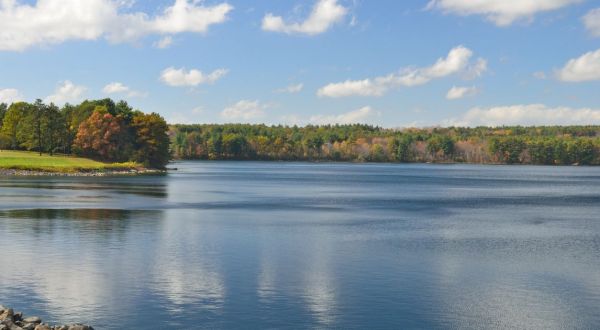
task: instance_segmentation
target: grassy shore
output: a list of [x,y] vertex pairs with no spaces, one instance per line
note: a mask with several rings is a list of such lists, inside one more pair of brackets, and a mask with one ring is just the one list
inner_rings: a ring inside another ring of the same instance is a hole
[[61,173],[76,173],[134,171],[143,170],[143,166],[133,162],[123,163],[104,163],[85,158],[62,155],[52,155],[44,154],[40,156],[39,153],[20,151],[14,151],[0,150],[0,169],[38,172]]

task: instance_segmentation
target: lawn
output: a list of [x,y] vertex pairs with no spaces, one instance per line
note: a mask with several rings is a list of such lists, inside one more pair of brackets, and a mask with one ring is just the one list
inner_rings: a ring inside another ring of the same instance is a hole
[[67,173],[74,172],[103,171],[101,170],[124,170],[138,168],[140,164],[132,163],[104,163],[85,158],[62,155],[55,155],[51,156],[47,154],[40,155],[36,152],[14,151],[0,150],[0,169],[12,169],[38,171],[57,172],[63,172]]

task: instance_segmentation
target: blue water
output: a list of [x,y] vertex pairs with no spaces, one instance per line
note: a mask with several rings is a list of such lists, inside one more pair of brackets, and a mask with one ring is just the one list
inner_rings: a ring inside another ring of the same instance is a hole
[[183,162],[172,165],[179,169],[163,177],[97,178],[0,178],[0,303],[53,323],[87,322],[98,329],[293,328],[426,328],[529,329],[600,328],[600,168],[511,166],[265,163],[259,162]]

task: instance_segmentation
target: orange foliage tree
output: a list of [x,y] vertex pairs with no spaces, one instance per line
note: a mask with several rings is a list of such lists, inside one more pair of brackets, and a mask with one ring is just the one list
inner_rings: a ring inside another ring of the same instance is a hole
[[114,116],[101,108],[95,110],[90,117],[80,124],[73,146],[76,153],[106,161],[126,161],[131,150],[131,145],[129,133],[120,116]]

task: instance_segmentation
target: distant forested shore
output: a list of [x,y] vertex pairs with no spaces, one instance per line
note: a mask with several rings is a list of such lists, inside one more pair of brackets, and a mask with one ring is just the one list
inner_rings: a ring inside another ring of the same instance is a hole
[[171,159],[206,160],[324,161],[367,162],[418,162],[496,164],[583,165],[600,165],[600,126],[486,127],[447,127],[392,129],[360,124],[311,126],[274,126],[247,124],[168,125],[158,113],[146,114],[129,106],[126,102],[104,99],[85,101],[77,105],[66,104],[61,108],[38,100],[34,103],[18,102],[10,105],[0,104],[0,149],[31,151],[53,155],[57,153],[84,157],[107,163],[120,163],[129,162],[151,168],[163,169]]
[[170,131],[172,155],[179,159],[232,160],[331,161],[364,162],[415,162],[499,164],[582,165],[600,165],[600,126],[490,127],[463,128],[459,127],[410,129],[389,129],[365,125],[346,125],[293,127],[240,124],[219,125],[171,125]]

